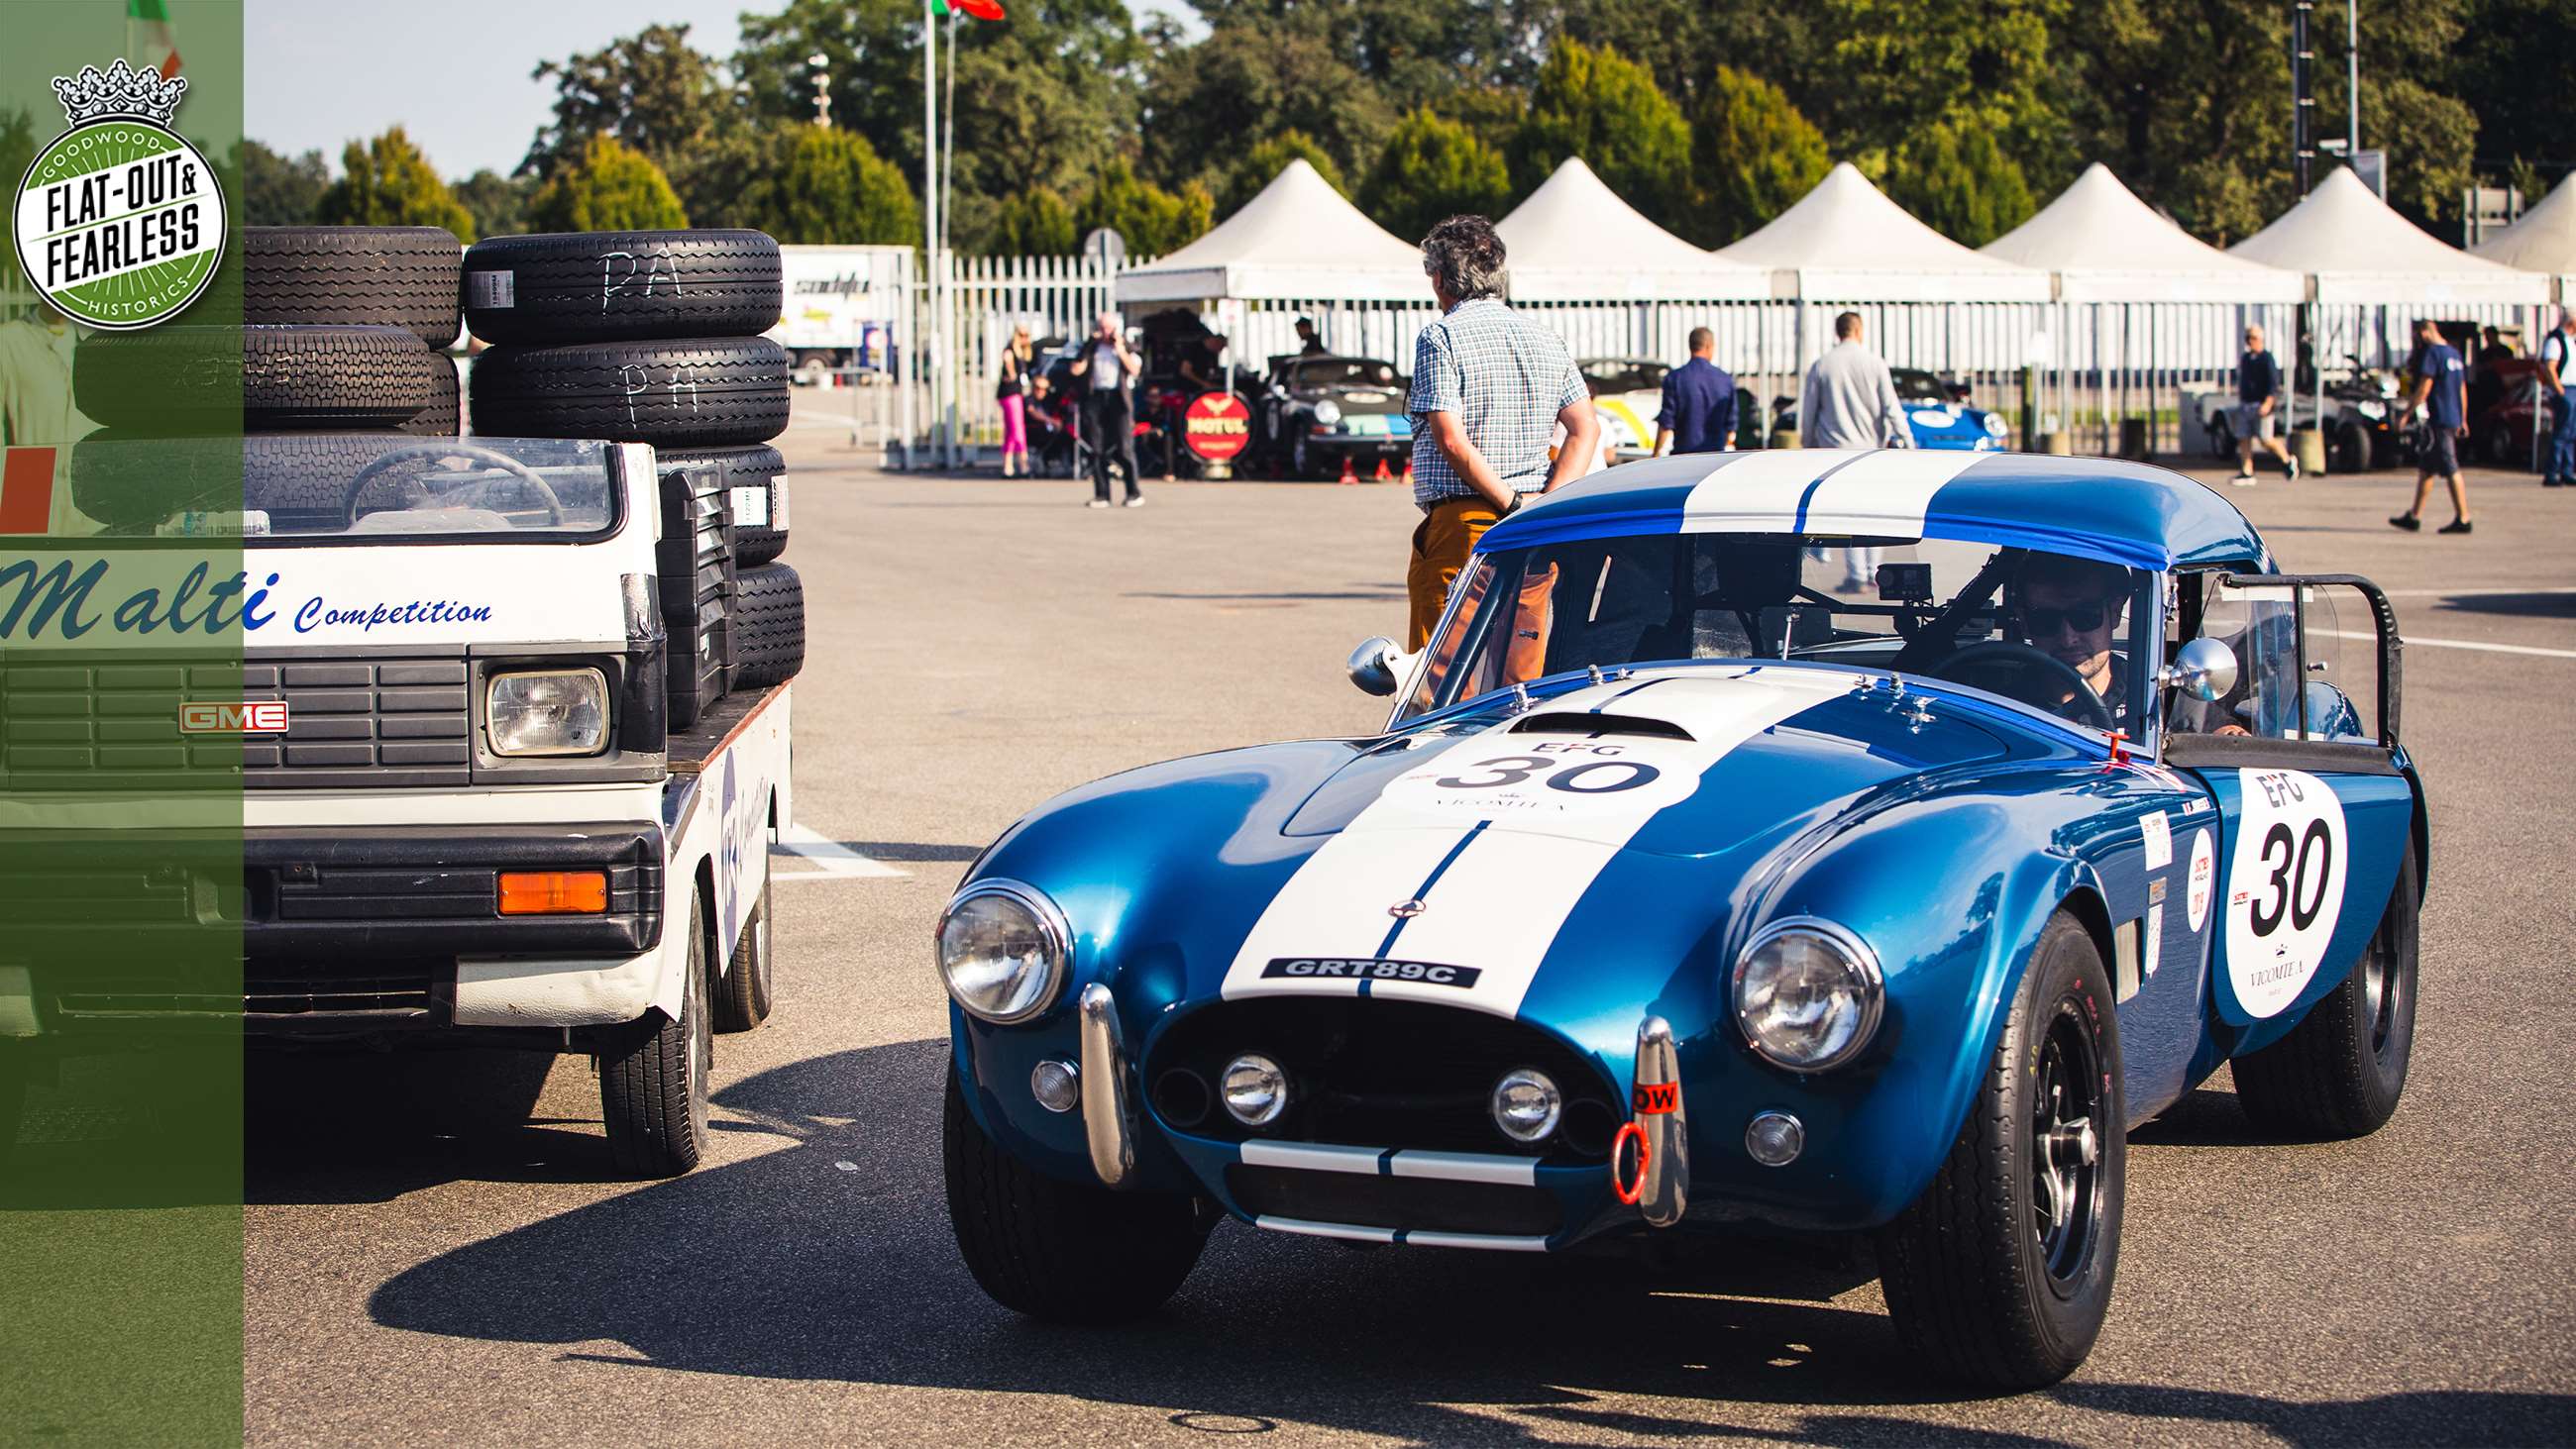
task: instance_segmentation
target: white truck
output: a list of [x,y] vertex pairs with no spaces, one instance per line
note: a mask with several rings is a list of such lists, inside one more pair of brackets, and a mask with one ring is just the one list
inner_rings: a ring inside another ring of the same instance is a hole
[[782,316],[767,335],[789,350],[796,382],[814,385],[836,372],[854,370],[885,372],[896,364],[891,352],[895,318],[906,305],[913,258],[910,247],[878,246],[783,245],[779,248],[782,274]]
[[[20,900],[65,900],[58,922],[32,907],[0,967],[0,1069],[41,1071],[47,1058],[175,1016],[245,1031],[250,1045],[464,1040],[594,1056],[611,1154],[622,1173],[664,1177],[693,1167],[705,1142],[712,1032],[758,1025],[773,992],[766,845],[792,814],[790,685],[722,696],[685,732],[666,728],[667,652],[697,645],[665,626],[657,567],[661,478],[647,445],[512,439],[279,437],[213,441],[238,461],[242,514],[184,513],[138,536],[0,539],[0,841],[12,846]],[[101,969],[81,946],[128,922],[192,925],[197,947],[238,925],[240,991]],[[70,465],[170,472],[144,444],[83,444]]]

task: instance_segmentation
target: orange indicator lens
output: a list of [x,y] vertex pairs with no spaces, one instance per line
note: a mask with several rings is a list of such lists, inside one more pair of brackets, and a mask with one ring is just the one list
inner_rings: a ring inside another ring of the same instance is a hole
[[498,897],[500,915],[539,914],[604,913],[607,907],[607,885],[604,871],[581,872],[506,872],[499,875]]

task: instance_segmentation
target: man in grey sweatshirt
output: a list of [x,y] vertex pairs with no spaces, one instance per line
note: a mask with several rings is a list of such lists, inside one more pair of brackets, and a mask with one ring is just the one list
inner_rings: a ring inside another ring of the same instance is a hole
[[[1913,447],[1913,437],[1886,362],[1862,343],[1863,324],[1860,314],[1846,310],[1835,318],[1836,345],[1825,352],[1805,375],[1799,406],[1801,445],[1808,448],[1840,448]],[[1880,557],[1877,547],[1853,547],[1845,550],[1845,590],[1864,588],[1872,583]]]

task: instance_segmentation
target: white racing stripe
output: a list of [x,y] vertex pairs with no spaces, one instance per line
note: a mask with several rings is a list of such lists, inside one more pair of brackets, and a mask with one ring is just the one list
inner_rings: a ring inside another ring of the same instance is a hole
[[1745,740],[1850,686],[1840,675],[1758,667],[1648,673],[1561,695],[1534,711],[1552,716],[1598,712],[1656,718],[1689,731],[1688,741],[1626,734],[1593,739],[1589,730],[1517,734],[1520,715],[1437,751],[1395,780],[1298,868],[1247,934],[1222,984],[1226,1000],[1271,995],[1356,995],[1424,1001],[1513,1016],[1566,919],[1623,848],[1662,810],[1690,798],[1708,769]]
[[1972,452],[1915,449],[1851,450],[1789,450],[1758,452],[1714,471],[1694,487],[1684,504],[1682,532],[1785,532],[1796,526],[1803,507],[1805,531],[1920,537],[1933,494],[1988,454]]

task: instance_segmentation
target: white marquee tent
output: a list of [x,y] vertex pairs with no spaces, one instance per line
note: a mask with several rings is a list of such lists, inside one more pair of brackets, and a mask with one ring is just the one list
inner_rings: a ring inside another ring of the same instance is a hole
[[2237,258],[2309,275],[2312,284],[2310,299],[2320,304],[2443,305],[2528,305],[2546,301],[2547,278],[2474,256],[2440,242],[2392,211],[2347,168],[2338,168],[2281,218],[2228,251]]
[[1981,254],[1940,235],[1885,197],[1848,163],[1840,163],[1809,194],[1758,231],[1715,253],[1720,264],[1759,267],[1774,274],[1774,296],[1831,302],[2046,302],[2051,298],[2048,273]]
[[2058,299],[2067,302],[2142,303],[2191,302],[2232,303],[2296,303],[2305,297],[2305,279],[2298,274],[2235,257],[2195,239],[2143,203],[2098,161],[2030,221],[1982,249],[1982,255],[2056,274]]
[[1205,234],[1171,254],[1118,275],[1114,288],[1115,303],[1188,302],[1221,299],[1270,300],[1327,298],[1348,301],[1430,302],[1419,250],[1374,224],[1302,159],[1296,159],[1249,203]]
[[1621,199],[1579,157],[1565,160],[1549,179],[1496,225],[1508,252],[1511,298],[1516,302],[1635,302],[1769,299],[1771,275],[1761,267],[1725,263],[1653,223]]
[[2471,255],[2502,265],[2554,277],[2558,301],[2576,307],[2576,175],[2562,181],[2548,196],[2505,231],[2469,249]]

